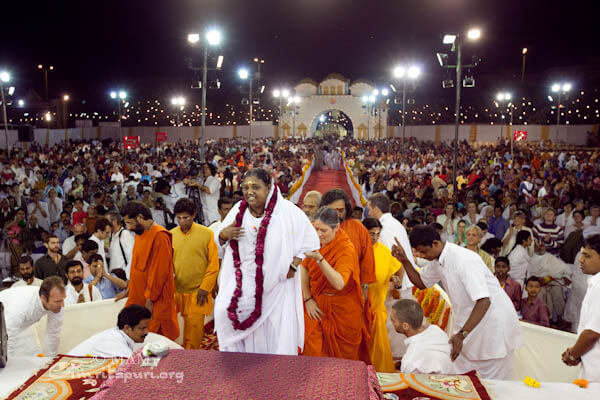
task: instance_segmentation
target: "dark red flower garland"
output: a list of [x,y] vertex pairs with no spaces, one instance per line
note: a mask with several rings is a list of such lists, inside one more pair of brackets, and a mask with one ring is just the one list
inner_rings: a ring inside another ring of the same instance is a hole
[[[268,226],[277,201],[278,191],[276,185],[270,200],[265,210],[265,214],[260,226],[257,236],[257,241],[255,249],[255,257],[256,269],[255,282],[256,286],[255,297],[255,308],[247,319],[241,322],[238,317],[237,312],[239,298],[242,296],[242,277],[241,264],[238,244],[238,240],[231,240],[230,245],[233,251],[233,256],[236,279],[236,286],[228,309],[228,317],[233,323],[234,330],[245,330],[252,326],[260,317],[262,312],[263,283],[264,279],[262,266],[264,261],[263,257],[265,240]],[[236,219],[236,227],[242,226],[243,217],[248,205],[245,199],[241,203]]]

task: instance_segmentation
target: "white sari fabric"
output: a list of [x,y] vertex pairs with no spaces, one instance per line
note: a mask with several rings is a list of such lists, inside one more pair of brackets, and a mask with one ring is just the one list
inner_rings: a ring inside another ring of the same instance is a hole
[[[236,284],[232,247],[227,242],[219,249],[223,254],[219,283],[219,292],[215,301],[214,314],[215,326],[221,351],[251,352],[256,353],[298,355],[298,348],[304,348],[304,319],[301,286],[301,275],[298,271],[291,280],[287,278],[289,267],[294,257],[305,258],[304,253],[319,249],[320,245],[317,233],[302,210],[286,199],[277,191],[278,199],[268,227],[265,242],[263,270],[264,279],[263,288],[262,315],[249,329],[236,331],[228,315],[228,309]],[[242,274],[242,295],[238,302],[238,317],[241,322],[249,317],[255,306],[256,276],[255,249],[259,227],[263,217],[255,219],[247,208],[244,214],[242,225],[245,235],[238,240]],[[217,238],[221,230],[235,222],[241,202],[237,202],[214,234]],[[266,204],[274,193],[273,183]]]

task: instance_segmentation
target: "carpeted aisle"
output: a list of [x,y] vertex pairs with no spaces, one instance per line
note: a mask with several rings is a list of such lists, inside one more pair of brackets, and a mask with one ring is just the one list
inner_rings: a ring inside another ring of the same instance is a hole
[[307,183],[304,186],[299,202],[299,206],[301,206],[305,194],[312,190],[316,190],[323,194],[331,189],[339,188],[345,191],[350,197],[353,204],[354,204],[351,194],[350,188],[348,185],[345,172],[342,170],[321,169],[323,170],[312,172]]

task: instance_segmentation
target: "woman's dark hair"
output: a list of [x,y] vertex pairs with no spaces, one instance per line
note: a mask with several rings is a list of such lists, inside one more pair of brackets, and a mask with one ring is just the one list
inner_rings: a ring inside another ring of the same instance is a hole
[[518,232],[516,238],[516,245],[522,244],[524,241],[528,240],[531,235],[532,234],[528,231],[526,230],[522,230]]
[[196,210],[197,210],[196,206],[194,202],[188,198],[181,198],[175,203],[174,208],[174,214],[184,213],[186,212],[190,215],[192,216],[196,214]]
[[345,206],[346,214],[345,218],[347,219],[351,218],[353,208],[349,197],[346,192],[341,189],[333,189],[328,191],[322,196],[321,200],[320,207],[324,207],[327,206],[335,201],[339,200],[343,200]]
[[593,250],[600,254],[600,234],[596,234],[591,236],[584,240],[584,247],[588,247]]
[[441,241],[440,235],[436,230],[429,226],[423,225],[418,225],[411,229],[410,238],[410,243],[412,248],[416,248],[419,246],[426,246],[431,247],[434,241]]
[[494,237],[487,240],[486,241],[480,248],[490,254],[494,254],[493,249],[497,249],[496,248],[500,249],[502,246],[502,242],[499,238]]
[[319,208],[312,219],[313,222],[318,220],[329,226],[329,227],[333,229],[339,225],[340,221],[339,217],[336,211],[328,207],[323,206]]
[[133,219],[137,218],[138,215],[142,215],[143,218],[147,220],[152,220],[152,215],[150,209],[142,203],[138,201],[129,201],[123,206],[121,210],[121,216],[126,217]]
[[242,182],[246,180],[247,178],[252,176],[257,178],[263,182],[267,187],[269,186],[271,182],[271,178],[269,174],[265,169],[261,168],[254,168],[250,170],[246,172],[246,173],[243,177]]
[[380,228],[381,230],[382,226],[381,223],[377,219],[370,217],[363,219],[363,222],[362,222],[366,229],[369,230],[373,228]]

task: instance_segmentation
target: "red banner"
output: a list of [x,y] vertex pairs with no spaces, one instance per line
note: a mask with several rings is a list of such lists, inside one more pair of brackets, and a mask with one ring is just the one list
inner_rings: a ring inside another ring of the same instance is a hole
[[513,140],[516,141],[523,141],[527,140],[527,131],[520,130],[517,130],[513,131]]
[[123,139],[123,145],[124,149],[132,149],[140,147],[140,136],[124,136]]
[[156,132],[156,142],[166,142],[167,140],[167,133],[165,132]]

